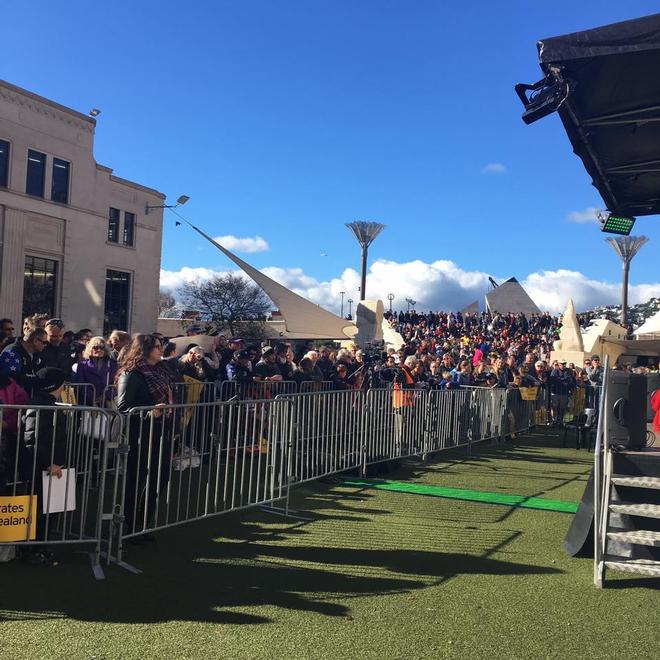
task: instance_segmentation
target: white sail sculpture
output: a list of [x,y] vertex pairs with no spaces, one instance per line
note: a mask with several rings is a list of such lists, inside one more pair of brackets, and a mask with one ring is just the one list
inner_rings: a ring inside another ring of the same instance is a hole
[[322,308],[265,275],[238,257],[194,225],[188,222],[190,226],[222,252],[252,279],[276,305],[285,322],[286,336],[292,339],[337,339],[341,340],[352,339],[358,331],[356,325]]

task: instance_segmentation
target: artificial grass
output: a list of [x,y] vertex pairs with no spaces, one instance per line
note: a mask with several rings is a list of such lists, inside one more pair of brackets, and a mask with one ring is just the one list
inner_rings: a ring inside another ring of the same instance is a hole
[[469,489],[450,488],[423,484],[383,480],[344,478],[340,482],[348,486],[365,487],[379,490],[392,491],[427,496],[454,499],[547,511],[570,513],[576,513],[579,503],[560,500],[522,496],[509,494]]
[[[160,532],[157,544],[129,548],[126,559],[145,571],[139,577],[110,566],[105,582],[94,582],[84,556],[63,552],[61,566],[46,570],[14,562],[0,566],[0,658],[19,658],[380,658],[656,658],[660,635],[653,617],[658,605],[658,580],[616,577],[604,591],[592,586],[592,560],[568,558],[562,544],[571,516],[444,498],[422,497],[340,485],[311,484],[293,491],[291,505],[313,521],[291,522],[254,509]],[[393,480],[579,500],[591,466],[592,455],[558,447],[556,439],[540,434],[523,438],[513,447],[475,447],[471,457],[458,450],[441,454],[436,464],[403,463],[389,478]]]

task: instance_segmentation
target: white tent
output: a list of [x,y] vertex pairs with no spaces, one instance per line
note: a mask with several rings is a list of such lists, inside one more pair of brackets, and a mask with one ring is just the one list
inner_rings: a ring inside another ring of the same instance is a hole
[[275,304],[284,319],[286,330],[291,336],[312,339],[349,339],[354,337],[357,332],[357,327],[352,323],[324,309],[292,291],[265,275],[238,257],[218,243],[197,227],[189,225],[220,250],[262,288],[265,293]]
[[644,336],[660,336],[660,310],[658,312],[645,321],[645,323],[635,330],[633,334],[639,337]]

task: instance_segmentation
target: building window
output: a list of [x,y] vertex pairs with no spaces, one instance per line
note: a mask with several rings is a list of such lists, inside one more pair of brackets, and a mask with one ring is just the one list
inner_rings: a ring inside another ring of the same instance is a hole
[[113,330],[128,330],[128,325],[130,298],[130,274],[125,272],[112,270],[107,270],[106,277],[105,305],[104,314],[104,328],[103,333],[106,337]]
[[46,155],[42,153],[32,150],[28,150],[26,186],[26,194],[39,197],[44,197],[45,172],[46,166]]
[[70,163],[54,157],[53,162],[52,188],[51,193],[51,200],[59,203],[68,204],[68,201]]
[[10,145],[8,141],[0,140],[0,187],[8,187],[9,169],[9,159]]
[[124,234],[123,241],[124,245],[130,246],[134,246],[135,220],[135,213],[125,212],[124,215]]
[[58,265],[56,261],[39,257],[26,256],[25,261],[23,305],[23,318],[38,313],[47,314],[50,318],[55,316],[55,309],[57,274]]
[[119,209],[113,208],[109,208],[108,235],[108,241],[111,242],[118,243],[119,239],[119,235],[120,213]]

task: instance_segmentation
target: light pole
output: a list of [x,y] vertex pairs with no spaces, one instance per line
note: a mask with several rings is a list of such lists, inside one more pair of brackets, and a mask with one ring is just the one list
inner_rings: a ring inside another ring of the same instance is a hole
[[341,310],[340,315],[342,319],[344,317],[343,313],[344,305],[344,299],[345,291],[340,291],[341,301]]
[[360,300],[365,300],[366,288],[367,255],[369,246],[382,231],[386,225],[377,222],[357,221],[355,222],[345,224],[350,229],[361,246],[362,252],[361,284],[360,289]]
[[387,297],[389,301],[389,312],[392,313],[392,301],[394,300],[395,296],[393,293],[389,293],[387,296]]
[[353,300],[349,298],[347,301],[348,303],[348,319],[352,320],[352,306]]
[[623,271],[621,323],[622,327],[627,327],[628,293],[628,283],[630,264],[632,260],[641,248],[649,239],[644,236],[635,237],[631,236],[618,236],[615,238],[609,238],[605,239],[619,256],[621,258]]
[[184,204],[189,201],[190,197],[186,195],[182,195],[177,199],[176,204],[172,205],[153,205],[145,204],[145,215],[148,215],[151,209],[164,208],[162,209],[168,208],[172,209]]

